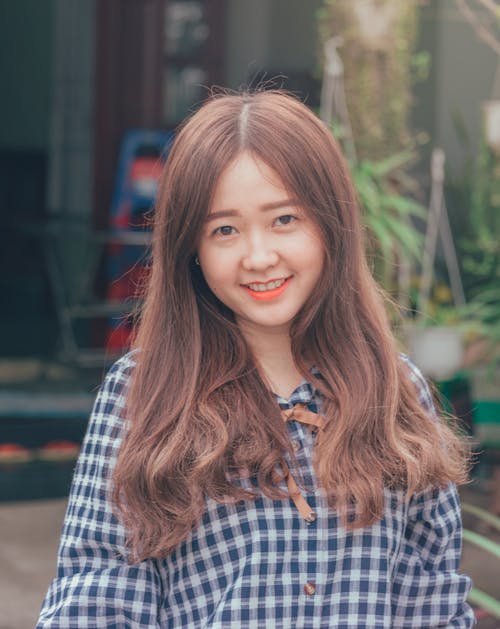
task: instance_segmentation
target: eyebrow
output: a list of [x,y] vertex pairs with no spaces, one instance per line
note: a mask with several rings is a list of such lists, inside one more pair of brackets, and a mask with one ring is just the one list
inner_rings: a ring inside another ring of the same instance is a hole
[[[260,208],[261,211],[268,211],[278,209],[284,207],[296,207],[302,205],[298,199],[291,198],[279,201],[268,203],[263,204]],[[238,210],[234,209],[219,210],[221,211],[212,212],[205,218],[207,223],[214,220],[221,218],[239,216],[240,214]]]

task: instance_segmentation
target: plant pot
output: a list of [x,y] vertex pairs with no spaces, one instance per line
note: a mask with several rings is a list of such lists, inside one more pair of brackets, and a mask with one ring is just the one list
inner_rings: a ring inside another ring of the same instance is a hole
[[452,326],[437,326],[431,327],[409,326],[406,329],[406,336],[410,357],[422,371],[424,375],[438,381],[449,380],[458,372],[462,365],[464,352],[462,334],[460,330]]

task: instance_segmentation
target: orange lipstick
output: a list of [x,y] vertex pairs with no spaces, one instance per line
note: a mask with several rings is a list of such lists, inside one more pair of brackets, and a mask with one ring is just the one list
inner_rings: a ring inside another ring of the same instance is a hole
[[242,287],[249,293],[252,298],[258,301],[267,301],[275,299],[283,294],[289,283],[292,277],[288,277],[281,286],[273,289],[262,291],[257,291],[253,290],[248,286],[243,285]]

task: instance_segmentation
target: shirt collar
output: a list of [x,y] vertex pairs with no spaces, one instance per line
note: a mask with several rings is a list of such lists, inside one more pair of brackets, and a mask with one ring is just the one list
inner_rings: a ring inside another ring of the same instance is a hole
[[[318,405],[320,401],[321,395],[320,391],[307,380],[305,378],[296,388],[292,393],[288,399],[274,393],[274,395],[279,405],[282,410],[292,408],[295,404]],[[313,366],[310,371],[312,375],[321,379],[321,375],[317,368]]]

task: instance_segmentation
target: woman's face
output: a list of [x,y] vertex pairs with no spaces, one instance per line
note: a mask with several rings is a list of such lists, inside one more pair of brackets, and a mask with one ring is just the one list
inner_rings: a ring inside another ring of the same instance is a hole
[[324,248],[317,227],[306,210],[297,199],[292,199],[277,174],[263,162],[248,153],[242,153],[223,172],[219,179],[199,243],[198,256],[203,274],[208,285],[217,298],[234,312],[236,320],[242,329],[249,333],[288,331],[292,321],[308,299],[315,299],[314,292],[324,267]]

